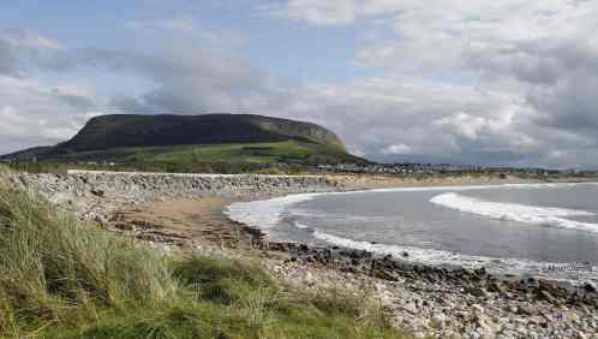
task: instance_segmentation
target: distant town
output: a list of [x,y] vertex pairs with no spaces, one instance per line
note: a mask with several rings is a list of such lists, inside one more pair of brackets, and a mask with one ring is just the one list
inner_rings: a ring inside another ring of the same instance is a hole
[[598,172],[591,170],[577,170],[573,169],[561,170],[538,168],[494,167],[467,165],[435,164],[427,163],[409,163],[386,163],[355,164],[321,165],[315,166],[312,170],[318,173],[345,173],[368,174],[381,174],[414,177],[439,176],[477,175],[508,176],[515,176],[525,178],[544,178],[570,176],[571,177],[596,177]]
[[[313,165],[279,162],[281,163],[246,166],[237,166],[231,163],[214,163],[206,162],[205,166],[200,166],[186,171],[191,172],[208,172],[241,173],[245,172],[274,173],[278,172],[289,173],[338,174],[381,175],[399,177],[421,178],[443,176],[490,176],[500,178],[513,177],[533,179],[569,178],[598,178],[598,171],[573,169],[561,170],[536,167],[509,167],[442,164],[407,162],[387,163],[365,162]],[[93,160],[87,161],[56,161],[40,160],[34,157],[17,161],[4,159],[0,159],[4,163],[13,169],[28,172],[62,172],[69,168],[118,171],[125,170],[180,172],[186,170],[177,167],[165,168],[152,163],[142,163],[104,160],[100,161]]]

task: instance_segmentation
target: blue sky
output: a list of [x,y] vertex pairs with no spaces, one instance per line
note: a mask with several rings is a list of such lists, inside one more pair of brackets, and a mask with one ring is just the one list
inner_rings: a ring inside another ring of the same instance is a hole
[[[75,1],[57,0],[48,5],[48,1],[35,1],[23,0],[2,10],[0,14],[0,21],[5,27],[42,32],[47,36],[73,47],[101,47],[115,49],[134,49],[151,53],[162,52],[164,45],[156,43],[156,39],[182,39],[192,41],[205,48],[212,48],[205,40],[204,34],[229,34],[232,41],[222,42],[258,66],[266,69],[274,75],[291,80],[308,81],[343,79],[352,77],[365,71],[352,67],[352,59],[356,52],[359,36],[358,30],[350,26],[326,28],[312,27],[301,23],[267,19],[256,10],[255,1],[234,0],[222,1],[150,1],[120,1],[116,0],[94,1]],[[178,20],[194,28],[153,29],[132,28],[137,22],[141,25]]]
[[465,2],[457,0],[351,0],[167,1],[149,0],[127,1],[22,1],[12,1],[0,10],[0,153],[67,140],[93,115],[113,113],[164,113],[197,114],[209,112],[256,113],[306,120],[325,125],[337,132],[353,152],[373,159],[389,161],[418,160],[501,165],[565,167],[596,167],[598,144],[598,100],[591,89],[598,85],[598,40],[595,36],[598,5],[593,2],[559,0],[533,1],[518,0]]

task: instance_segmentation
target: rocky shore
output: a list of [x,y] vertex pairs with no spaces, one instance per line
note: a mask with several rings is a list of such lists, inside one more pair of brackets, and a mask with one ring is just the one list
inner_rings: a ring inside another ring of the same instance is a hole
[[247,239],[250,249],[259,249],[264,265],[286,282],[316,288],[335,286],[369,292],[376,296],[397,325],[419,337],[462,338],[598,338],[598,297],[595,284],[587,283],[575,289],[563,287],[552,281],[525,277],[499,277],[489,274],[483,268],[475,270],[445,266],[432,266],[410,263],[400,257],[376,256],[368,252],[335,247],[313,248],[301,244],[269,243],[263,240],[259,231],[231,222],[224,217],[222,211],[226,205],[234,201],[254,199],[258,197],[295,192],[345,190],[350,188],[328,178],[311,176],[279,176],[173,175],[126,173],[73,172],[65,176],[17,174],[10,179],[14,184],[36,189],[53,201],[73,209],[81,218],[90,219],[107,228],[146,240],[162,249],[181,247],[191,250],[226,252],[242,256],[245,250],[233,249]]
[[273,267],[286,280],[297,283],[317,285],[334,285],[340,282],[346,287],[369,290],[379,297],[384,307],[388,309],[397,325],[412,332],[416,337],[471,338],[598,338],[598,296],[594,285],[588,284],[574,290],[559,286],[555,282],[531,278],[505,279],[488,274],[484,269],[473,270],[457,267],[437,267],[408,263],[390,256],[378,257],[364,251],[339,248],[310,248],[304,245],[288,244],[270,244],[269,248],[289,253],[288,258]]

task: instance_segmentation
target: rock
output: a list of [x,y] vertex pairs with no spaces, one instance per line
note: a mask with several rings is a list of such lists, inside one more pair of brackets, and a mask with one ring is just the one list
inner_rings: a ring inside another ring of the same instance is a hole
[[97,223],[101,226],[103,227],[108,225],[109,222],[108,221],[106,217],[102,215],[98,214],[93,218],[93,221]]
[[432,322],[434,322],[434,325],[438,327],[444,324],[447,319],[447,317],[444,313],[438,312],[431,317]]
[[135,227],[133,225],[126,223],[119,223],[114,226],[114,227],[120,230],[125,231],[131,231],[135,230]]
[[595,293],[597,289],[596,290],[596,286],[593,283],[589,282],[588,282],[584,284],[584,291],[587,293]]
[[490,338],[495,337],[496,333],[499,332],[500,328],[498,326],[487,319],[483,317],[479,317],[481,318],[478,318],[477,323],[478,327],[477,332],[483,335],[484,338]]
[[411,303],[407,303],[403,305],[402,304],[402,308],[406,311],[413,314],[416,314],[418,310],[415,304]]
[[89,191],[94,195],[98,197],[104,197],[105,192],[103,190],[97,189],[93,189]]
[[521,315],[528,316],[536,315],[538,313],[536,309],[535,309],[529,305],[521,305],[517,308],[517,312],[516,313]]
[[483,314],[484,312],[484,308],[479,304],[475,304],[471,305],[471,307],[474,312],[474,313],[479,314]]
[[268,243],[268,248],[273,251],[283,252],[287,252],[291,249],[290,248],[288,243]]
[[542,290],[541,292],[540,290],[539,297],[542,299],[550,303],[554,303],[556,301],[553,295],[549,292],[545,290]]
[[487,274],[486,269],[485,267],[482,267],[477,269],[476,268],[475,273],[480,276],[485,276]]
[[479,286],[475,286],[471,288],[469,288],[467,289],[468,293],[474,296],[479,297],[489,297],[489,293],[483,288]]
[[497,293],[501,295],[507,295],[508,293],[507,288],[501,283],[497,281],[494,281],[488,286],[489,290]]

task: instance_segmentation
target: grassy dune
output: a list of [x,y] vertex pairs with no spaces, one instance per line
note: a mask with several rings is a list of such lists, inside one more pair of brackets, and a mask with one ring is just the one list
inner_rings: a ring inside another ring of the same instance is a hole
[[0,337],[13,338],[31,337],[38,338],[399,338],[403,335],[391,327],[377,303],[365,296],[341,290],[297,290],[283,285],[251,259],[240,260],[214,256],[171,257],[162,255],[131,240],[77,221],[72,216],[57,209],[35,193],[11,189],[0,180]]

